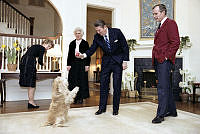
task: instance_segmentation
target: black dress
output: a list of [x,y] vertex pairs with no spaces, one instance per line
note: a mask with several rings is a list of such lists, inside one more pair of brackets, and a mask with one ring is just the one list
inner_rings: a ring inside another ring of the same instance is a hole
[[[77,86],[79,87],[79,91],[76,96],[75,101],[83,99],[89,98],[90,94],[89,96],[88,76],[88,72],[85,72],[85,66],[89,66],[90,64],[90,57],[84,59],[76,58],[75,56],[76,40],[74,40],[70,43],[69,48],[67,63],[67,66],[71,66],[71,68],[68,75],[69,89],[69,90],[73,90],[73,88]],[[89,46],[88,42],[84,40],[82,40],[79,46],[79,51],[80,53],[84,53],[88,50]]]
[[35,87],[36,85],[36,71],[37,73],[36,65],[36,61],[37,63],[36,59],[38,56],[38,63],[41,65],[43,65],[43,56],[45,51],[45,47],[44,47],[41,45],[34,45],[30,47],[27,51],[22,57],[20,61],[19,70],[20,68],[20,74],[19,78],[20,76],[19,82],[20,86],[27,87]]

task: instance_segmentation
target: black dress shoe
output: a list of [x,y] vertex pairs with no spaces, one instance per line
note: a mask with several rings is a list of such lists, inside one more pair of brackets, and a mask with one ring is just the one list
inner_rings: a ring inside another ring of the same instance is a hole
[[157,124],[158,123],[162,123],[160,122],[164,121],[164,117],[156,116],[152,121],[152,123]]
[[118,115],[118,111],[113,111],[113,115]]
[[165,115],[165,117],[172,116],[173,117],[177,117],[177,112],[171,113],[173,112],[167,112]]
[[28,103],[28,109],[35,108],[39,108],[41,106],[39,106],[35,105],[37,106],[30,104],[32,103]]
[[105,112],[107,111],[105,110],[101,110],[100,108],[95,114],[95,115],[99,115]]

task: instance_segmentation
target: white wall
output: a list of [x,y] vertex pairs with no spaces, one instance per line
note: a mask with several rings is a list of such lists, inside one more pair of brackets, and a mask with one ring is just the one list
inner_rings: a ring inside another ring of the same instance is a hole
[[[200,55],[199,57],[200,49],[200,37],[199,39],[200,33],[200,27],[199,23],[200,21],[200,17],[198,15],[200,12],[200,7],[199,9],[200,3],[200,1],[198,0],[191,0],[193,1],[189,1],[188,6],[189,4],[188,22],[188,26],[187,28],[189,29],[188,34],[191,38],[191,41],[193,45],[189,54],[189,67],[193,74],[195,74],[197,77],[197,81],[200,82]],[[185,34],[187,34],[186,32]]]
[[178,25],[179,28],[179,32],[180,36],[184,36],[188,35],[190,38],[192,45],[192,47],[188,49],[183,51],[183,58],[184,56],[186,60],[184,62],[183,67],[184,69],[188,69],[190,70],[192,74],[196,76],[198,83],[200,80],[200,68],[199,70],[200,62],[199,63],[200,59],[199,53],[200,47],[199,42],[200,40],[198,36],[200,35],[200,26],[198,22],[200,22],[200,17],[196,17],[199,16],[196,14],[200,13],[200,7],[199,9],[200,3],[200,1],[198,0],[190,0],[192,1],[186,0],[176,0],[176,9],[175,7],[176,13],[176,21]]

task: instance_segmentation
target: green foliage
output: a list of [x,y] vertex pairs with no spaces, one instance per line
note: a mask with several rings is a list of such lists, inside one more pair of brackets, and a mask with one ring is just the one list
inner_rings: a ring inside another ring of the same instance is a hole
[[18,53],[21,54],[20,52],[21,48],[19,44],[18,45],[18,41],[17,40],[14,44],[13,42],[13,47],[6,46],[5,44],[1,45],[1,51],[4,52],[7,59],[8,64],[16,64],[17,63],[17,59]]
[[7,51],[6,49],[6,57],[9,65],[10,64],[16,64],[17,54],[16,49],[15,48],[11,48],[8,47]]
[[139,45],[136,40],[137,39],[129,39],[128,41],[127,39],[128,48],[129,46],[129,51],[135,50],[134,46],[135,47],[137,45]]
[[186,47],[190,47],[192,46],[187,46],[187,42],[190,42],[189,36],[184,36],[186,37],[181,37],[180,45],[179,48],[179,52],[178,54],[179,56],[182,52],[182,50],[184,47],[188,48]]

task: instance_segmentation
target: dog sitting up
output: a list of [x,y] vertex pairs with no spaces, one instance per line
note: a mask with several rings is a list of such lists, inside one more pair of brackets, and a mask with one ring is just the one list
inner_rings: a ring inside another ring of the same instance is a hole
[[79,89],[79,87],[76,87],[71,91],[68,90],[68,84],[67,79],[61,77],[57,77],[53,82],[52,95],[52,101],[49,108],[48,114],[48,118],[46,124],[46,125],[50,126],[49,125],[61,126],[65,123],[67,119],[68,111],[70,109],[70,105],[74,100]]

